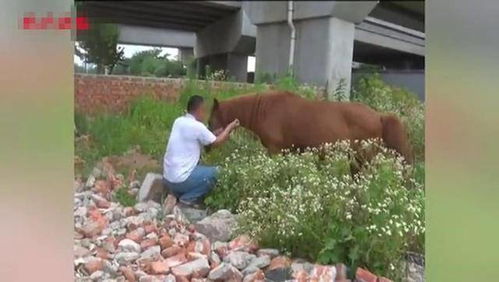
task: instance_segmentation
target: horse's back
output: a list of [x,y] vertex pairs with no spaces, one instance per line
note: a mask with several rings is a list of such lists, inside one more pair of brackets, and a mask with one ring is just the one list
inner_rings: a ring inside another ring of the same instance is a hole
[[363,139],[381,137],[382,127],[379,114],[365,105],[358,103],[319,101],[308,100],[288,92],[274,92],[266,95],[267,102],[266,105],[272,107],[272,110],[268,111],[266,120],[269,123],[265,126],[270,130],[275,131],[273,135],[282,148],[288,148],[292,146],[303,147],[314,147],[324,143],[330,143],[342,139]]

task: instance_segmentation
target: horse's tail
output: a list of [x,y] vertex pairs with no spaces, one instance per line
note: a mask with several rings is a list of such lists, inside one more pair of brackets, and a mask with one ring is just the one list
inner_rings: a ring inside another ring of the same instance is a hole
[[382,131],[382,138],[385,144],[388,148],[393,149],[399,153],[405,158],[406,162],[410,164],[413,162],[413,158],[411,146],[408,139],[405,128],[399,118],[394,115],[381,115]]

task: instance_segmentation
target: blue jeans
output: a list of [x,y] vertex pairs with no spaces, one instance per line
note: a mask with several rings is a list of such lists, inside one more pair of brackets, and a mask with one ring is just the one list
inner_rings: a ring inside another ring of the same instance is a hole
[[170,191],[183,202],[192,203],[200,199],[214,188],[216,181],[218,173],[218,167],[212,166],[207,166],[197,165],[194,169],[189,177],[185,181],[178,183],[172,183],[163,178],[163,180]]

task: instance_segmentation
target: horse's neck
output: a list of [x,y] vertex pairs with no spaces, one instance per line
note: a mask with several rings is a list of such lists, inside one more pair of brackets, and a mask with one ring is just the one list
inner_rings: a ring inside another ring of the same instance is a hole
[[255,131],[257,123],[259,111],[259,96],[252,96],[252,97],[244,100],[240,99],[234,100],[228,112],[228,123],[237,118],[240,122],[241,126],[252,131]]

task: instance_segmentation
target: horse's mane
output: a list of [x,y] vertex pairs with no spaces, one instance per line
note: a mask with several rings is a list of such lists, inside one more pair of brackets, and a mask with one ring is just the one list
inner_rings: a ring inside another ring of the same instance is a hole
[[282,96],[286,96],[291,97],[289,96],[299,97],[299,96],[293,93],[288,91],[274,90],[268,90],[270,91],[258,92],[252,92],[232,97],[222,101],[224,102],[235,101],[252,98],[255,98],[259,96],[264,97]]

